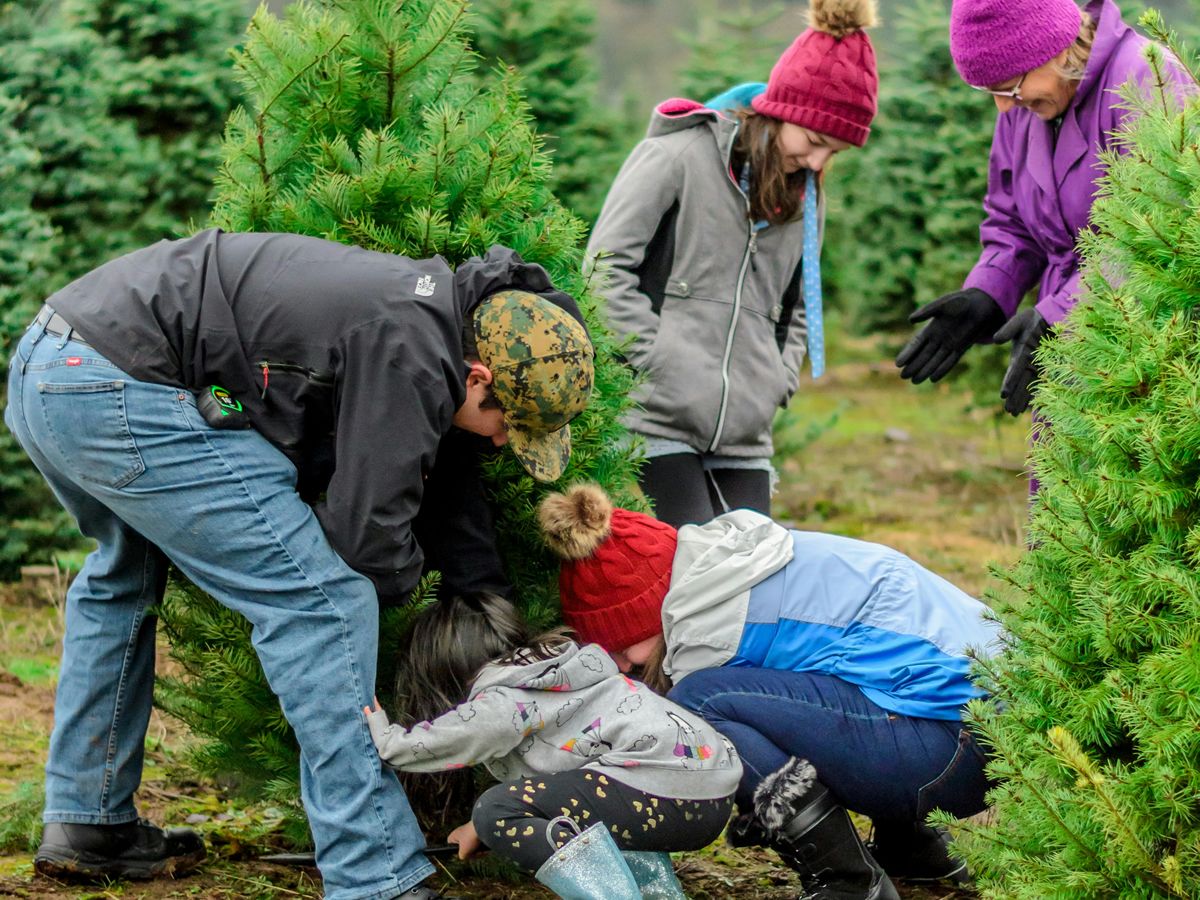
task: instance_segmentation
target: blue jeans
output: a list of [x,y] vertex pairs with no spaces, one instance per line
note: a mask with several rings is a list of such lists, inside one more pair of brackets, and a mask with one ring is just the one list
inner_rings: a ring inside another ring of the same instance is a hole
[[117,824],[136,819],[133,795],[141,780],[144,738],[153,701],[155,620],[147,611],[162,595],[167,558],[201,589],[250,620],[254,649],[301,747],[301,788],[328,899],[392,898],[432,874],[419,827],[394,773],[382,767],[361,711],[374,695],[378,639],[378,605],[371,581],[354,571],[333,551],[310,507],[295,493],[296,468],[254,430],[213,430],[200,415],[190,391],[134,380],[84,343],[47,334],[37,325],[26,332],[11,361],[6,423],[85,535],[99,542],[68,591],[63,651],[46,775],[45,822]]
[[983,771],[984,757],[962,722],[915,718],[888,711],[872,702],[855,686],[834,676],[744,667],[725,667],[696,672],[683,678],[669,693],[669,698],[700,715],[734,743],[745,768],[736,798],[743,813],[751,809],[753,792],[765,776],[783,766],[792,755],[810,760],[822,781],[846,807],[880,822],[920,822],[936,807],[958,816],[972,815],[985,807],[984,795],[989,785]]

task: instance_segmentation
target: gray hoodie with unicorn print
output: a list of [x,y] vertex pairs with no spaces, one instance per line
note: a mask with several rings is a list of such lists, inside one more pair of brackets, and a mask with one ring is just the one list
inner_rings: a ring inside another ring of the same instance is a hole
[[742,766],[731,744],[705,721],[620,673],[611,657],[597,645],[567,644],[556,658],[524,664],[488,664],[476,678],[469,700],[430,722],[421,722],[409,729],[390,724],[384,711],[370,712],[367,722],[382,759],[395,769],[416,772],[438,772],[482,763],[501,781],[582,768],[596,771],[634,788],[651,794],[689,800],[720,799],[733,793],[741,776]]

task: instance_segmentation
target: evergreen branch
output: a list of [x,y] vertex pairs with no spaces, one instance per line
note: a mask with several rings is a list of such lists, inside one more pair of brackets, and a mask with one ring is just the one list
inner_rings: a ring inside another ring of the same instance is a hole
[[[469,46],[464,43],[458,56],[450,66],[448,66],[448,70],[452,72],[458,71],[459,64],[471,53]],[[451,78],[447,78],[444,83],[440,86],[437,93],[430,102],[430,105],[434,105],[440,102],[445,92],[455,81]],[[477,88],[472,96],[472,99],[480,93],[481,88]],[[464,100],[464,106],[469,106],[471,100]]]
[[457,26],[466,13],[467,5],[465,1],[460,3],[458,10],[448,26],[432,45],[414,62],[409,67],[397,74],[396,78],[401,79],[427,59],[453,34],[457,31]]
[[1095,852],[1075,833],[1058,813],[1057,806],[1041,791],[1027,774],[1021,763],[998,743],[998,736],[993,732],[989,732],[982,719],[977,719],[971,724],[984,735],[995,752],[999,754],[1010,767],[1015,777],[1046,812],[1062,834],[1091,862],[1107,883],[1115,887],[1111,879],[1109,867],[1105,865]]
[[[1162,107],[1162,114],[1169,119],[1172,112],[1169,105],[1167,95],[1167,81],[1163,69],[1163,61],[1161,53],[1153,45],[1149,45],[1146,50],[1146,56],[1154,76],[1154,88]],[[1181,151],[1183,147],[1177,149]]]
[[331,56],[338,46],[351,34],[347,31],[342,33],[326,50],[318,54],[307,64],[293,74],[288,80],[263,107],[255,118],[257,134],[258,157],[256,161],[259,169],[262,182],[267,185],[270,181],[271,175],[267,165],[265,145],[265,128],[267,115],[273,106],[301,77],[318,64]]
[[1185,46],[1179,39],[1177,34],[1168,28],[1160,12],[1155,9],[1146,9],[1139,18],[1138,23],[1152,39],[1166,46],[1178,60],[1183,68],[1196,84],[1200,85],[1200,80],[1193,66],[1185,64],[1189,55]]
[[[1143,165],[1163,178],[1171,181],[1188,191],[1192,191],[1192,185],[1186,178],[1171,170],[1161,168],[1155,164],[1155,159],[1139,151],[1135,157],[1139,166]],[[1179,206],[1184,209],[1190,208],[1186,203],[1180,201]],[[1179,147],[1179,152],[1183,153],[1184,147]],[[1179,121],[1183,121],[1182,116]]]
[[1127,843],[1140,858],[1140,863],[1148,872],[1155,886],[1161,890],[1174,896],[1184,896],[1164,879],[1161,866],[1129,826],[1123,813],[1116,805],[1105,785],[1105,777],[1097,769],[1073,735],[1060,726],[1053,726],[1047,733],[1047,737],[1058,759],[1077,772],[1080,777],[1076,785],[1090,787],[1109,812],[1112,821],[1124,836]]
[[394,70],[395,62],[395,46],[389,43],[387,50],[387,67],[385,113],[384,121],[390,124],[395,118],[394,106],[396,90],[396,74]]

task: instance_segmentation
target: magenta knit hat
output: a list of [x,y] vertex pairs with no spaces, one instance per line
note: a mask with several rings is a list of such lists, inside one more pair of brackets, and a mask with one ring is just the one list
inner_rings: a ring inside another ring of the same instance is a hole
[[751,100],[752,108],[762,114],[841,139],[860,147],[865,144],[877,109],[878,79],[875,55],[870,39],[862,29],[875,24],[875,0],[811,0],[809,15],[810,28],[799,36],[773,67],[766,90]]
[[1003,83],[1045,64],[1071,45],[1081,31],[1081,11],[1073,0],[953,0],[950,24],[950,48],[954,62],[963,80],[970,85],[986,87]]

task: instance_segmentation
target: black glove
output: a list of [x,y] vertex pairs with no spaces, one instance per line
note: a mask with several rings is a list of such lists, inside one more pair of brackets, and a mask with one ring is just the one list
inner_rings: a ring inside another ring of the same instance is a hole
[[929,319],[930,323],[913,337],[897,356],[895,362],[902,370],[900,376],[919,384],[927,379],[936,383],[949,372],[970,346],[987,341],[1004,320],[1004,314],[997,303],[985,292],[975,287],[945,295],[923,306],[910,315],[909,321],[914,324]]
[[1027,410],[1030,404],[1032,385],[1039,374],[1034,358],[1034,352],[1043,338],[1050,331],[1050,326],[1035,308],[1029,308],[1018,313],[994,334],[995,343],[1013,342],[1010,354],[1010,362],[1001,387],[1000,395],[1006,411],[1015,417]]

